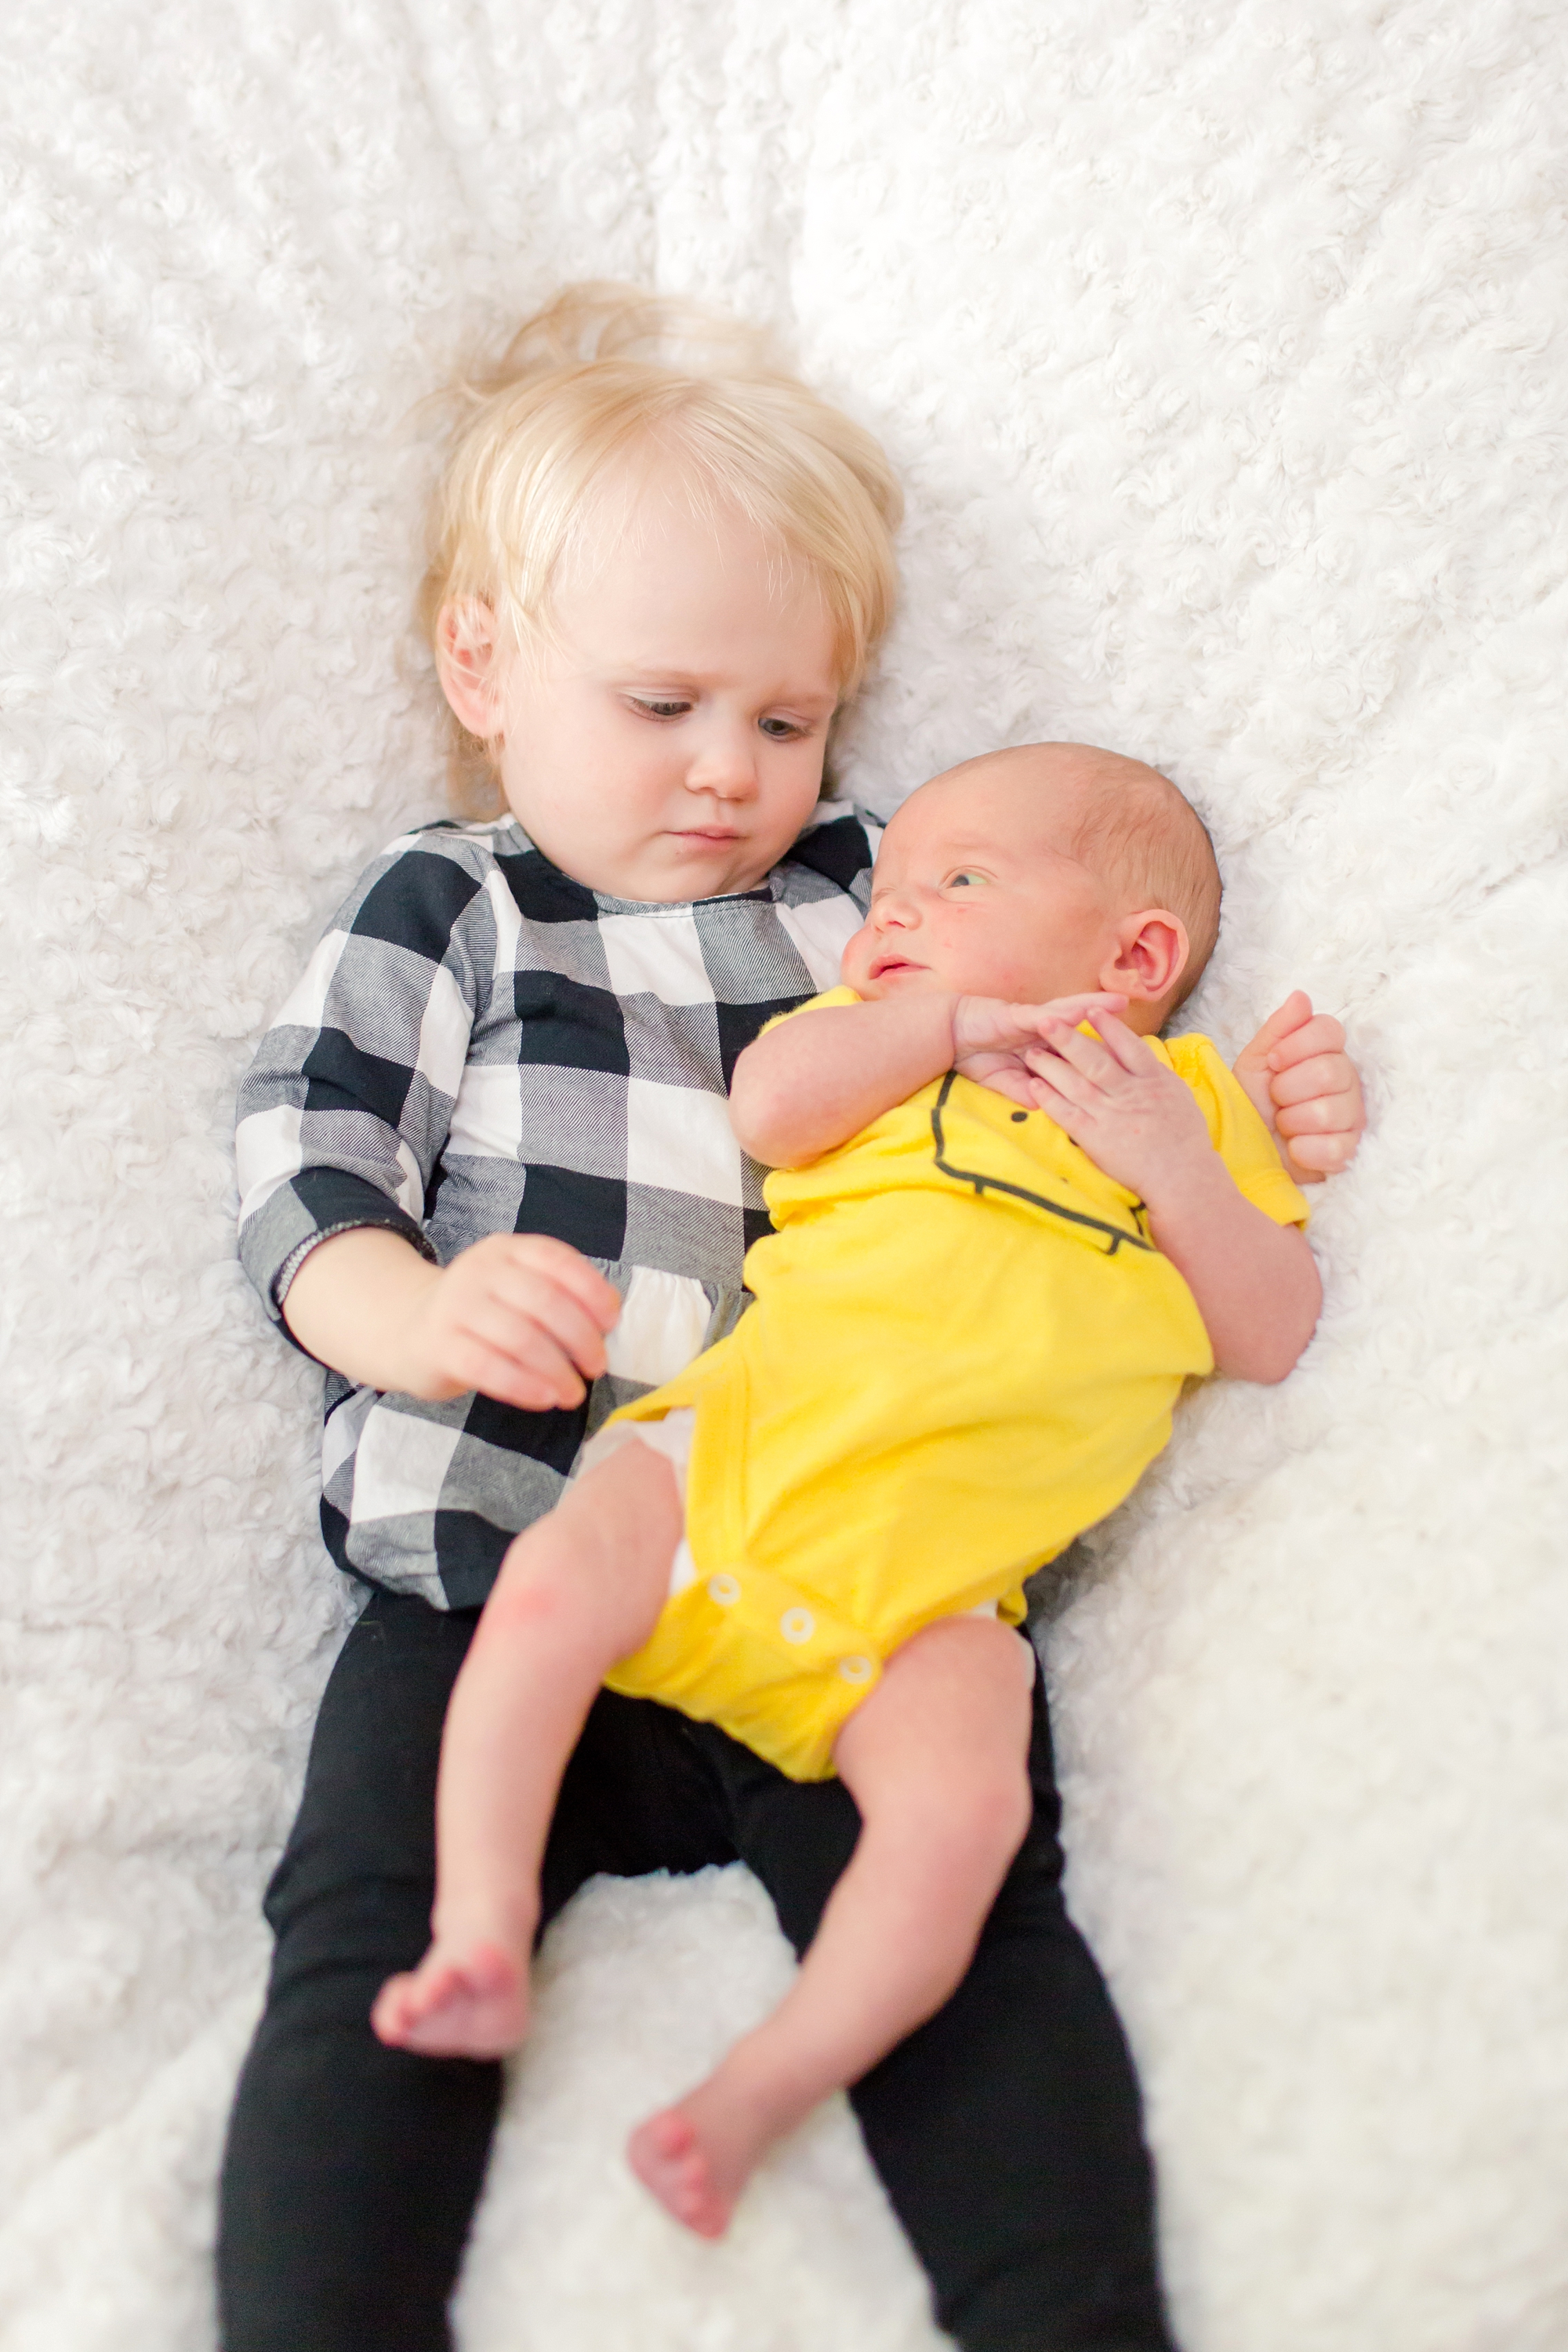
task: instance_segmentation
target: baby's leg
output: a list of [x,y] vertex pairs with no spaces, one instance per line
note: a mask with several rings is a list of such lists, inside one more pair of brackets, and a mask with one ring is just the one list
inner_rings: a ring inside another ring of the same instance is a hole
[[539,1873],[562,1773],[607,1669],[646,1642],[662,1608],[683,1523],[680,1500],[671,1464],[642,1444],[626,1444],[569,1487],[558,1507],[510,1545],[453,1691],[443,1737],[437,1803],[437,1869],[432,1945],[416,1971],[388,1979],[373,2008],[372,2022],[382,2041],[432,2054],[496,2056],[516,2046],[526,2030],[528,1969],[539,1908]]
[[721,2234],[740,2189],[764,2151],[832,2090],[851,2084],[945,2001],[963,1977],[995,1895],[1027,1829],[1032,1803],[1026,1769],[1034,1660],[1016,1633],[995,1622],[963,1616],[927,1626],[892,1656],[878,1685],[840,1730],[834,1759],[862,1815],[861,1833],[790,1993],[771,2018],[739,2042],[703,2085],[634,2133],[628,2154],[636,2170],[675,2216],[703,2235]]

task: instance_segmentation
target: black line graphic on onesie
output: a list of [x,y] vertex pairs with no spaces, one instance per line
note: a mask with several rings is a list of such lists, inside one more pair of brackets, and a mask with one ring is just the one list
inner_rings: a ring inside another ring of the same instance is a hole
[[[1110,1244],[1105,1255],[1111,1257],[1123,1244],[1155,1255],[1153,1244],[1137,1233],[1067,1207],[1045,1196],[997,1178],[957,1167],[946,1158],[946,1142],[942,1117],[958,1072],[950,1069],[944,1077],[931,1116],[936,1164],[940,1171],[956,1181],[972,1185],[978,1196],[989,1189],[1026,1201],[1066,1221],[1110,1235]],[[1134,1216],[1142,1204],[1134,1206]]]

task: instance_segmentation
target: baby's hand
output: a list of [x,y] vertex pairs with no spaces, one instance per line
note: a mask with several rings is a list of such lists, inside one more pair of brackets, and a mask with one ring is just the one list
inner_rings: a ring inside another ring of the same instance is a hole
[[406,1370],[399,1385],[419,1398],[438,1402],[472,1390],[529,1412],[571,1407],[583,1402],[586,1383],[607,1368],[604,1338],[619,1318],[617,1291],[578,1252],[557,1239],[541,1235],[487,1236],[461,1253],[421,1291],[403,1335]]
[[1279,1142],[1291,1174],[1300,1183],[1314,1183],[1349,1165],[1367,1121],[1359,1076],[1344,1049],[1346,1036],[1341,1022],[1329,1015],[1314,1015],[1309,996],[1298,990],[1275,1012],[1235,1061],[1234,1074]]
[[1035,1106],[1045,1110],[1100,1169],[1152,1207],[1189,1172],[1206,1170],[1214,1155],[1206,1125],[1190,1087],[1154,1055],[1143,1039],[1110,1013],[1094,1016],[1095,1035],[1087,1035],[1068,1023],[1054,1024],[1047,1040],[1026,1054]]
[[1126,1009],[1127,998],[1116,993],[1092,992],[1030,1005],[976,996],[960,996],[952,1011],[953,1067],[962,1075],[1003,1094],[1032,1109],[1037,1106],[1027,1055],[1062,1024],[1070,1028],[1102,1013],[1118,1013]]

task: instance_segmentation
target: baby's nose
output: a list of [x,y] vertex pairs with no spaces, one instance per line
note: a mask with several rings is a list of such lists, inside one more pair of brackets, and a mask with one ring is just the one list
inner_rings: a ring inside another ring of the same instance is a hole
[[910,927],[918,920],[918,908],[913,894],[900,887],[894,887],[879,894],[872,906],[871,919],[881,929]]

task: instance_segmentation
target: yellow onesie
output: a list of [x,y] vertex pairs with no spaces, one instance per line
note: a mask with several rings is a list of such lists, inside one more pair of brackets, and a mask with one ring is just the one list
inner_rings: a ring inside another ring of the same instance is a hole
[[[1099,1170],[1048,1117],[949,1072],[803,1170],[774,1171],[764,1190],[775,1231],[748,1253],[744,1278],[756,1301],[729,1337],[614,1418],[637,1423],[695,1408],[686,1499],[689,1570],[646,1644],[607,1676],[611,1689],[656,1698],[721,1727],[795,1780],[827,1778],[837,1729],[879,1676],[880,1663],[925,1622],[992,1603],[1014,1623],[1024,1614],[1021,1581],[1121,1500],[1169,1436],[1173,1407],[1184,1381],[1214,1369],[1208,1337],[1186,1282],[1150,1242],[1136,1196]],[[1241,1193],[1279,1223],[1304,1223],[1308,1209],[1258,1116],[1207,1038],[1149,1042],[1190,1087]],[[800,1010],[859,1001],[841,987]]]

